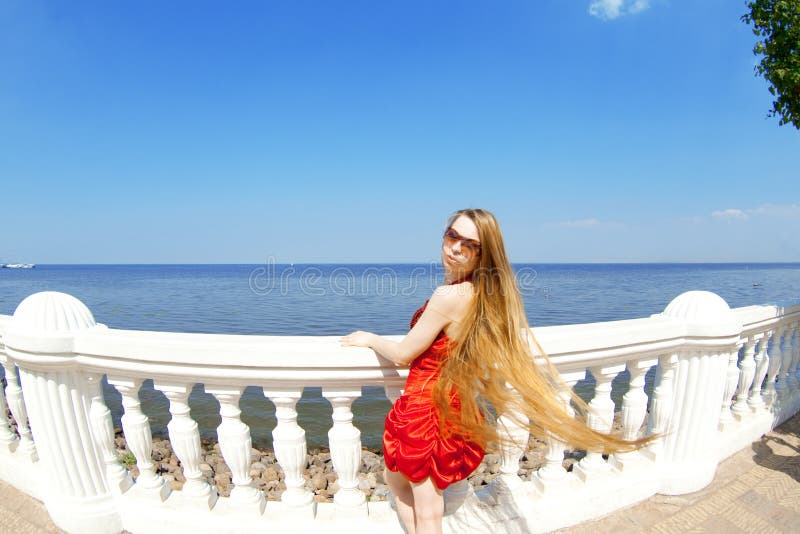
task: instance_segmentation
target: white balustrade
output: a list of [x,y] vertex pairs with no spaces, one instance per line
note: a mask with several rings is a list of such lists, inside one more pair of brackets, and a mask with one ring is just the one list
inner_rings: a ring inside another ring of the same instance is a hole
[[91,400],[90,414],[92,433],[97,449],[101,452],[109,485],[112,491],[120,494],[126,492],[134,483],[130,474],[117,457],[115,445],[115,437],[111,413],[105,403],[101,386],[101,375],[90,374],[86,377]]
[[797,368],[800,361],[800,322],[796,321],[792,323],[791,351],[792,357],[789,367],[789,373],[788,377],[789,383],[789,388],[792,393],[792,402],[795,403],[800,399],[800,392],[798,386]]
[[777,342],[776,358],[780,358],[780,370],[775,381],[775,401],[779,403],[784,402],[789,394],[789,383],[788,379],[789,373],[789,365],[792,360],[792,356],[789,337],[791,336],[791,330],[788,323],[784,323],[781,327]]
[[273,431],[273,445],[276,458],[284,473],[286,488],[281,497],[282,502],[298,511],[304,511],[308,514],[312,513],[313,494],[305,489],[305,481],[303,473],[307,463],[307,447],[305,431],[297,423],[297,416],[296,405],[302,394],[302,389],[279,391],[264,391],[264,395],[272,401],[276,408],[277,425]]
[[[36,438],[36,445],[20,445],[13,455],[21,460],[14,464],[14,473],[5,473],[5,479],[19,481],[18,487],[41,498],[55,524],[66,531],[93,534],[110,534],[122,531],[122,521],[107,479],[102,451],[97,448],[92,435],[91,409],[92,397],[86,374],[94,374],[79,365],[73,339],[78,336],[104,329],[95,323],[90,311],[74,297],[57,293],[45,292],[29,296],[20,303],[3,334],[5,375],[11,391],[7,391],[12,412],[25,439]],[[10,366],[14,362],[19,369],[19,382]]]
[[338,477],[338,490],[334,495],[334,502],[337,506],[338,515],[367,515],[366,498],[365,493],[358,488],[358,471],[361,464],[361,433],[353,424],[353,415],[351,407],[354,400],[362,395],[360,390],[343,390],[323,389],[323,395],[331,404],[333,408],[332,417],[333,425],[328,434],[331,458],[336,473]]
[[388,400],[392,403],[392,404],[398,400],[402,394],[403,390],[401,388],[392,386],[387,386],[383,388]]
[[148,417],[142,412],[138,393],[142,383],[141,379],[108,376],[108,383],[115,387],[122,397],[122,403],[124,410],[121,421],[128,448],[134,455],[139,474],[136,480],[135,489],[143,495],[161,501],[168,497],[170,490],[165,481],[156,471],[152,456],[152,435]]
[[[633,441],[639,438],[641,429],[647,414],[648,399],[644,389],[645,385],[645,375],[655,362],[649,360],[633,360],[627,362],[626,367],[630,376],[629,389],[623,396],[622,409],[622,438],[628,441]],[[640,451],[631,451],[612,455],[610,459],[612,464],[619,470],[623,470],[631,466],[640,466],[642,458]]]
[[732,412],[741,418],[744,414],[749,413],[751,409],[748,403],[750,392],[756,372],[755,350],[757,342],[764,336],[762,334],[749,337],[744,346],[744,350],[742,358],[739,364],[739,377],[736,396],[734,404],[732,407]]
[[205,509],[212,509],[217,500],[218,492],[208,484],[200,468],[202,453],[198,426],[195,420],[191,418],[188,400],[192,385],[187,383],[172,383],[154,382],[154,388],[164,393],[169,402],[169,410],[172,417],[167,426],[172,449],[180,462],[183,469],[183,474],[186,480],[181,491],[189,500],[196,501],[199,507]]
[[[624,364],[608,368],[598,367],[591,367],[589,371],[596,381],[595,392],[594,396],[588,405],[589,411],[587,415],[587,425],[595,431],[607,434],[611,432],[614,416],[615,404],[611,397],[612,381],[615,375],[625,369]],[[575,468],[579,477],[585,480],[594,475],[607,473],[611,466],[602,456],[602,451],[590,450]]]
[[768,350],[768,355],[769,363],[767,376],[767,380],[764,393],[770,406],[776,403],[779,396],[779,388],[784,384],[778,384],[778,376],[780,373],[782,362],[781,342],[785,329],[782,325],[775,328],[775,334],[772,339],[772,342]]
[[726,354],[727,358],[726,378],[718,424],[721,430],[734,421],[732,406],[733,398],[736,392],[739,382],[740,372],[738,364],[738,358],[739,346],[736,350],[732,350]]
[[[498,446],[500,457],[500,475],[490,484],[490,490],[496,499],[503,499],[513,495],[524,487],[524,483],[518,474],[521,459],[526,452],[530,436],[528,428],[524,424],[530,421],[525,414],[511,407],[508,412],[498,415],[498,432],[500,439]],[[518,393],[512,389],[511,394],[515,400],[519,401],[520,397]],[[469,489],[472,487],[468,484],[464,488]],[[511,389],[510,383],[505,385]]]
[[647,436],[657,436],[650,443],[647,450],[654,458],[659,458],[663,451],[665,435],[670,432],[672,428],[670,424],[672,415],[675,395],[674,390],[675,384],[674,379],[678,358],[678,354],[668,354],[659,356],[655,380],[655,385],[651,401],[650,416],[648,420]]
[[14,452],[18,446],[19,440],[16,434],[11,427],[11,422],[7,415],[7,407],[5,395],[5,388],[0,388],[0,450],[8,452]]
[[[386,503],[368,501],[358,487],[362,433],[353,423],[352,405],[364,386],[382,386],[392,402],[401,395],[404,373],[368,349],[339,346],[338,337],[229,336],[112,330],[96,324],[88,309],[69,295],[42,292],[25,299],[12,317],[0,316],[0,360],[7,376],[7,389],[0,393],[0,478],[41,499],[56,524],[68,532],[109,533],[126,529],[142,534],[168,529],[195,532],[282,530],[308,531],[331,528],[357,533],[400,528]],[[446,529],[462,532],[515,528],[548,531],[611,512],[657,493],[678,494],[700,490],[713,478],[718,462],[744,447],[800,409],[800,331],[800,307],[751,306],[731,310],[721,298],[709,292],[687,292],[673,300],[660,315],[626,321],[541,328],[535,334],[570,388],[583,375],[595,377],[595,392],[589,403],[588,424],[599,432],[611,432],[614,415],[611,382],[627,369],[628,389],[621,398],[621,437],[636,440],[646,422],[647,434],[657,436],[645,450],[614,454],[606,461],[599,450],[591,451],[570,471],[563,466],[566,445],[554,434],[547,435],[544,464],[525,481],[517,475],[529,432],[513,414],[499,414],[500,429],[508,439],[498,444],[501,461],[499,475],[486,489],[474,491],[466,480],[445,490]],[[328,439],[339,489],[330,503],[315,503],[303,476],[308,463],[305,431],[297,423],[297,404],[305,387],[319,387],[334,409]],[[268,503],[251,478],[251,429],[241,420],[240,398],[247,385],[258,385],[277,408],[272,446],[286,486],[280,502]],[[220,402],[219,447],[234,480],[230,497],[220,497],[199,467],[203,461],[199,430],[187,403],[191,387],[198,382]],[[167,426],[172,447],[186,478],[181,490],[171,491],[153,461],[150,422],[142,411],[138,395],[143,380],[150,378],[168,400],[171,418]],[[135,482],[118,459],[111,417],[99,384],[104,373],[122,396],[122,425],[127,445],[136,458],[139,474]],[[657,363],[651,398],[645,393],[645,375]],[[6,401],[16,421],[20,437],[13,432],[5,412]],[[571,416],[570,394],[565,389],[559,396]]]
[[6,398],[12,415],[17,423],[17,431],[19,434],[18,452],[23,456],[32,462],[38,460],[36,449],[28,422],[28,416],[25,403],[23,397],[23,392],[18,379],[16,366],[11,362],[7,361],[3,363],[7,385],[5,391]]
[[772,331],[766,331],[759,342],[757,351],[755,355],[754,360],[756,366],[753,384],[751,388],[748,404],[752,409],[757,410],[763,408],[765,404],[762,392],[762,388],[769,368],[769,358],[767,348],[772,335]]
[[779,393],[779,402],[788,403],[792,394],[793,382],[792,371],[791,367],[793,359],[792,340],[794,333],[794,329],[792,323],[787,322],[786,327],[781,354],[782,356],[781,369],[781,373],[779,377],[779,385],[781,385]]
[[[548,433],[545,437],[546,448],[544,464],[535,472],[532,478],[536,488],[543,493],[555,487],[561,486],[567,476],[567,470],[563,467],[564,455],[567,449],[567,444],[551,433]],[[562,390],[559,394],[560,398],[565,410],[571,417],[575,417],[575,412],[571,405],[571,396],[570,391],[574,386],[577,380],[565,380],[566,389]]]
[[499,447],[501,460],[500,469],[500,478],[504,489],[514,490],[522,484],[522,480],[518,475],[520,461],[527,449],[530,434],[528,428],[520,423],[527,423],[528,419],[523,413],[516,411],[502,414],[498,418],[499,431],[502,437]]
[[220,402],[220,414],[223,420],[217,430],[218,439],[223,458],[231,471],[234,485],[230,496],[231,504],[238,508],[257,515],[263,513],[266,503],[263,493],[255,487],[249,472],[251,461],[252,442],[249,427],[240,420],[241,411],[239,407],[239,401],[244,388],[240,387],[214,387],[205,389]]

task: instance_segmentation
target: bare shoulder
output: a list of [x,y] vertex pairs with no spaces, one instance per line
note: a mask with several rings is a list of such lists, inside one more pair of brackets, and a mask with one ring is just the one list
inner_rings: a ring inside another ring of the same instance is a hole
[[473,283],[466,281],[461,283],[444,285],[437,287],[434,291],[428,306],[433,306],[439,311],[453,317],[461,317],[467,309],[475,293]]

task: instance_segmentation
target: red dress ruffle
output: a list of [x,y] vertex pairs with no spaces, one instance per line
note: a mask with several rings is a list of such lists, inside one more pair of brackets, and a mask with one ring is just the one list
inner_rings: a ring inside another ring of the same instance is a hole
[[[485,453],[480,446],[456,436],[445,438],[440,433],[439,420],[432,396],[440,367],[449,354],[450,340],[444,332],[440,332],[433,344],[412,362],[403,395],[396,401],[386,418],[383,439],[383,448],[386,467],[392,471],[399,471],[411,482],[420,482],[429,476],[438,488],[442,489],[469,476],[481,462]],[[427,301],[414,315],[411,321],[412,329],[427,305]],[[452,408],[458,409],[456,400]]]

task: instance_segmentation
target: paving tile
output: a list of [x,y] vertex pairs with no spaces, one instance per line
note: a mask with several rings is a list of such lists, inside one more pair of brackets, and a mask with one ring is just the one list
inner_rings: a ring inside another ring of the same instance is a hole
[[746,532],[733,523],[724,518],[718,517],[714,517],[707,520],[690,531],[689,532],[700,534],[738,534]]
[[[796,415],[786,423],[746,449],[738,452],[721,463],[711,484],[702,490],[691,494],[675,496],[657,495],[645,502],[605,518],[580,525],[584,532],[616,532],[617,522],[611,522],[617,515],[625,514],[642,526],[642,531],[662,534],[685,533],[713,533],[728,534],[748,532],[769,533],[800,533],[800,434],[800,415]],[[573,534],[572,529],[562,529],[562,533]]]

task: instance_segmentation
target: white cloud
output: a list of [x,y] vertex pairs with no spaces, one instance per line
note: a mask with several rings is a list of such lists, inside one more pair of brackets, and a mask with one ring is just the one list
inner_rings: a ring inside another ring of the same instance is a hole
[[635,0],[628,10],[629,13],[634,14],[644,11],[650,7],[650,0]]
[[752,217],[769,217],[795,219],[800,219],[800,204],[788,204],[784,205],[772,204],[765,204],[752,208],[741,209],[733,208],[713,211],[711,214],[713,219],[730,220],[746,220]]
[[746,220],[749,216],[745,211],[738,209],[733,208],[729,209],[713,211],[711,215],[713,218],[727,220]]
[[630,14],[636,14],[646,10],[650,7],[650,0],[593,0],[589,6],[589,13],[594,16],[603,20],[613,20],[622,16]]
[[559,226],[565,227],[580,228],[584,228],[596,226],[601,223],[595,218],[590,218],[586,219],[582,219],[567,221],[563,221],[556,224]]

